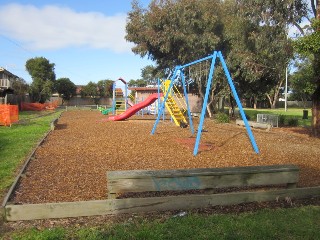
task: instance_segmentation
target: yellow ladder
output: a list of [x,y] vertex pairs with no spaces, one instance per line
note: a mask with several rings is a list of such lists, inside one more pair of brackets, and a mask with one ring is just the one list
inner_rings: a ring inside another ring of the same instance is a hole
[[116,112],[115,110],[116,115],[118,115],[126,111],[125,108],[125,100],[118,100],[120,99],[116,100],[116,110],[115,108]]
[[[165,103],[165,105],[172,118],[177,126],[180,126],[181,121],[182,122],[186,124],[187,122],[183,114],[183,113],[175,101],[173,97],[171,92],[169,92],[167,100]],[[163,85],[163,89],[164,95],[165,96],[170,84],[171,80],[166,80]]]

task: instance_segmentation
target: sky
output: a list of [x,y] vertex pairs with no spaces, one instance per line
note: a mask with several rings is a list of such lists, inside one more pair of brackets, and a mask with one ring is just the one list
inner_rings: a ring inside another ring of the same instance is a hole
[[[150,60],[136,55],[131,51],[133,44],[125,41],[125,27],[128,13],[131,9],[131,0],[30,0],[18,0],[12,1],[0,0],[0,65],[12,73],[24,79],[28,84],[33,81],[25,68],[25,64],[28,59],[38,57],[44,57],[55,64],[56,79],[67,77],[77,85],[85,85],[90,81],[96,82],[106,79],[116,80],[120,77],[128,81],[141,78],[141,68],[154,63]],[[139,0],[143,7],[147,7],[151,0]]]
[[[55,64],[56,79],[67,77],[77,85],[85,85],[90,81],[96,82],[106,79],[116,80],[120,77],[128,81],[141,78],[141,69],[146,66],[152,64],[152,61],[134,54],[131,50],[133,44],[125,41],[125,27],[128,13],[131,9],[131,0],[12,0],[0,0],[0,66],[31,83],[32,79],[25,69],[25,64],[28,59],[36,57],[44,57]],[[151,0],[139,0],[143,7],[147,7]],[[290,28],[290,35],[294,35],[295,28]]]

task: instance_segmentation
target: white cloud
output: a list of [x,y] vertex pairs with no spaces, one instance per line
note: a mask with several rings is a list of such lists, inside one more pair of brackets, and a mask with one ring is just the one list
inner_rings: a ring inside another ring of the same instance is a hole
[[75,47],[84,46],[101,49],[109,49],[116,52],[129,52],[131,48],[131,44],[124,39],[125,33],[126,15],[122,14],[111,16],[106,16],[101,13],[93,12],[80,13],[76,12],[71,9],[57,6],[47,6],[40,8],[30,5],[10,4],[8,5],[0,6],[0,30],[2,34],[20,41],[28,48],[35,50],[43,50],[60,49],[68,47]]

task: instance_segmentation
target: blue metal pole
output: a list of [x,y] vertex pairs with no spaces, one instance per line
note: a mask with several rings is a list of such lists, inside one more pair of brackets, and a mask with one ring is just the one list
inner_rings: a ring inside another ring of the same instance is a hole
[[180,74],[182,82],[184,93],[185,98],[187,106],[188,115],[189,119],[189,123],[192,135],[194,134],[194,130],[192,118],[190,110],[190,107],[188,99],[188,94],[186,88],[186,84],[184,74],[182,68],[180,71]]
[[128,87],[126,82],[125,87],[125,110],[127,110],[128,106],[127,102],[128,100],[128,95],[127,97],[128,93]]
[[196,64],[209,59],[213,58],[213,54],[210,55],[201,59],[199,59],[195,61],[191,62],[181,66],[180,68],[185,68],[194,64]]
[[160,100],[160,80],[158,77],[157,80],[158,88],[157,86],[158,96],[158,100],[157,98],[158,105],[154,108],[156,109],[155,113],[158,113],[159,112]]
[[226,64],[223,57],[221,52],[219,50],[218,55],[218,56],[221,62],[230,87],[237,104],[241,115],[243,120],[245,124],[246,129],[248,133],[250,140],[254,150],[257,154],[260,152],[256,143],[250,127],[249,125],[243,109],[239,98],[235,88],[231,77]]
[[116,105],[115,98],[115,94],[116,82],[113,82],[113,95],[112,108],[112,112],[114,116],[115,114],[115,109]]
[[205,97],[202,108],[199,126],[198,125],[198,130],[196,140],[193,154],[195,155],[193,156],[197,155],[202,131],[203,125],[206,109],[207,104],[212,81],[214,70],[215,63],[217,55],[217,53],[215,50],[212,59],[212,61],[210,69],[209,76],[206,89]]
[[[144,116],[144,108],[141,109],[142,117]],[[143,96],[142,98],[141,96],[141,102],[145,101],[144,100]]]
[[169,93],[172,88],[174,80],[178,70],[180,69],[177,66],[174,71],[173,78],[172,76],[170,84],[166,92],[166,94],[163,101],[155,123],[152,130],[151,134],[154,135],[155,132],[161,116],[164,110],[166,101],[168,97]]

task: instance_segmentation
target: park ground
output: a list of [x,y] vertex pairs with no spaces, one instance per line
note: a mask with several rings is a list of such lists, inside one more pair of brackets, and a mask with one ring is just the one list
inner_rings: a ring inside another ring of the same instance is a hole
[[[14,203],[38,203],[72,201],[95,200],[105,199],[107,194],[107,187],[106,172],[114,170],[143,170],[209,168],[282,164],[294,164],[300,166],[300,177],[298,186],[320,186],[320,139],[312,138],[301,128],[280,129],[274,128],[270,131],[256,129],[253,133],[261,154],[256,154],[253,150],[245,128],[232,123],[224,124],[217,124],[211,120],[205,121],[201,140],[200,151],[197,156],[193,156],[193,149],[195,136],[191,136],[190,128],[179,128],[169,121],[160,122],[157,127],[155,135],[150,134],[155,121],[154,117],[141,119],[133,118],[120,122],[106,121],[107,117],[96,111],[68,111],[63,113],[57,123],[56,128],[36,152],[35,159],[31,161],[20,184],[15,193]],[[198,119],[194,119],[196,127]]]
[[[160,122],[154,135],[150,134],[155,121],[154,116],[134,117],[122,122],[114,122],[106,121],[107,117],[96,111],[77,110],[64,112],[59,119],[55,130],[49,134],[45,141],[38,150],[26,171],[25,176],[16,190],[14,196],[11,200],[16,203],[37,203],[105,199],[107,194],[106,171],[113,170],[154,169],[177,169],[240,166],[269,165],[274,164],[296,164],[301,168],[298,186],[320,186],[320,166],[318,158],[320,151],[320,139],[310,137],[306,128],[297,127],[287,128],[274,128],[269,131],[254,128],[253,132],[261,154],[256,154],[252,148],[245,129],[232,123],[224,124],[218,124],[209,119],[205,120],[201,141],[200,151],[197,156],[193,156],[194,135],[192,136],[189,128],[183,129],[175,126],[170,120]],[[60,221],[49,221],[45,222],[21,223],[8,224],[6,227],[14,229],[36,226],[48,227],[58,225],[66,226]],[[66,225],[92,225],[96,220],[82,219],[80,220],[64,220]],[[249,205],[239,209],[251,210],[265,206],[261,205]],[[238,212],[239,207],[225,211]],[[318,206],[319,200],[309,202]],[[196,128],[199,119],[194,119]],[[167,214],[161,217],[165,219],[169,218]],[[127,217],[125,223],[131,218]]]

